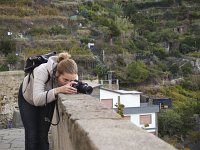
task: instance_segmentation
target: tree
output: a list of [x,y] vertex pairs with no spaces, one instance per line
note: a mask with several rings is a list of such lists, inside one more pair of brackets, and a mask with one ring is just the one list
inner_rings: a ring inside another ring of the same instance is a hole
[[10,53],[12,54],[8,54],[8,56],[6,58],[6,62],[11,65],[17,64],[16,63],[18,60],[18,56],[14,55],[16,54]]
[[6,62],[10,65],[10,69],[13,69],[15,64],[16,64],[19,59],[18,56],[17,56],[13,53],[9,54],[8,54],[6,58]]
[[175,63],[173,64],[169,67],[169,71],[174,75],[176,76],[179,71],[179,67],[178,64]]
[[5,64],[1,64],[0,67],[0,71],[9,71],[9,69],[7,65]]
[[162,137],[166,135],[171,136],[169,137],[176,135],[180,135],[182,130],[183,123],[181,119],[181,117],[178,113],[173,110],[168,109],[166,110],[161,110],[161,111],[158,116],[159,135]]
[[182,67],[181,66],[181,70],[183,74],[183,76],[187,76],[191,74],[192,74],[193,70],[193,66],[189,63],[187,64]]
[[[187,98],[187,101],[177,102],[176,107],[175,109],[174,107],[174,111],[176,111],[180,116],[183,123],[181,130],[181,132],[184,136],[185,135],[189,132],[193,130],[194,130],[195,126],[195,120],[194,116],[196,103],[195,101],[190,99],[191,98]],[[183,92],[182,90],[181,92]]]
[[143,82],[148,78],[149,74],[148,70],[144,62],[140,61],[134,61],[136,62],[131,62],[133,63],[129,64],[126,70],[127,75],[127,79],[131,82],[135,83],[139,83]]
[[109,28],[111,32],[111,38],[117,36],[119,36],[121,33],[119,28],[115,22],[113,21],[111,21],[109,25]]
[[121,14],[122,16],[123,10],[122,5],[120,5],[116,3],[114,3],[112,7],[112,12],[115,14],[120,16]]
[[13,52],[14,50],[15,52],[16,45],[15,41],[11,39],[7,38],[3,38],[2,40],[1,38],[0,45],[0,50],[3,54],[8,55],[8,54]]
[[137,8],[136,10],[134,3],[130,1],[129,2],[122,4],[124,13],[124,16],[130,19],[131,21],[133,17],[133,15],[137,12]]
[[98,75],[99,79],[103,79],[107,73],[108,69],[105,65],[99,64],[98,64],[94,70],[94,72]]
[[159,58],[162,59],[164,59],[166,56],[165,50],[161,45],[157,44],[150,43],[151,52]]

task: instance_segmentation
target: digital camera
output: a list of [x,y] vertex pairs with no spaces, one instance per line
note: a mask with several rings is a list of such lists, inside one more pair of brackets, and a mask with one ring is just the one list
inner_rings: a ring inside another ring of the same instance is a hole
[[76,88],[78,93],[89,94],[91,94],[93,90],[93,89],[90,85],[89,87],[87,83],[85,83],[75,80],[76,83],[72,84],[72,87]]

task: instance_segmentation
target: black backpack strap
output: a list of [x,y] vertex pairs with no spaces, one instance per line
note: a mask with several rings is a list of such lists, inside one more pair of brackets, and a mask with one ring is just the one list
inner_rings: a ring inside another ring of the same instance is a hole
[[48,94],[49,91],[47,91],[46,94],[45,106],[47,106],[47,102]]
[[[58,119],[57,123],[52,123],[50,119],[47,117],[45,117],[45,121],[49,122],[50,124],[51,122],[51,125],[55,126],[59,124],[60,120],[60,116],[58,106],[58,100],[57,98],[55,103],[56,109],[56,111]],[[48,94],[49,91],[47,91],[46,96],[45,106],[47,106],[47,102]],[[50,74],[48,70],[48,81],[47,79],[46,84],[50,79]],[[53,74],[54,77],[55,74],[55,70],[57,69],[54,69]],[[53,77],[52,78],[52,90],[53,88]]]
[[25,93],[27,89],[28,85],[29,84],[31,79],[31,75],[32,75],[34,79],[33,71],[29,73],[28,76],[28,81],[25,89],[24,92]]
[[[52,123],[50,119],[46,116],[45,118],[45,122],[46,121],[50,123],[51,123],[51,125],[55,126],[59,124],[60,120],[60,116],[58,106],[58,98],[55,103],[56,109],[56,111],[58,119],[57,123]],[[47,99],[48,95],[47,97],[49,91],[47,91],[46,95],[46,99],[45,106],[47,106]]]

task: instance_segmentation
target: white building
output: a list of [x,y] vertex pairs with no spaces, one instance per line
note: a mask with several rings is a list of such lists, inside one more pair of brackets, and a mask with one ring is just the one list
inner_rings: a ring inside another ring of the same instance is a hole
[[117,110],[116,106],[114,105],[118,103],[118,98],[120,98],[120,103],[124,105],[125,105],[124,112],[125,119],[130,119],[132,123],[144,129],[149,132],[154,134],[157,135],[157,112],[159,112],[159,106],[157,105],[151,105],[147,103],[141,103],[140,100],[140,96],[141,92],[135,91],[114,90],[113,90],[102,88],[100,88],[100,101],[107,107]]
[[94,47],[94,43],[88,43],[88,48],[90,49]]

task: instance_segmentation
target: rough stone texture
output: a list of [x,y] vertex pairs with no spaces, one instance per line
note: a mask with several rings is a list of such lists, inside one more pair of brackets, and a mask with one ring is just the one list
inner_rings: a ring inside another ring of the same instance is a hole
[[[58,126],[52,127],[53,149],[56,150],[119,150],[128,150],[132,149],[147,150],[176,150],[174,148],[160,139],[155,136],[132,124],[130,121],[121,119],[121,117],[112,110],[104,107],[97,99],[88,95],[77,94],[75,95],[59,95],[59,109],[61,117],[60,118],[60,122]],[[56,114],[54,114],[54,123],[56,120]]]
[[7,128],[9,120],[10,121],[12,121],[13,113],[15,109],[16,106],[17,108],[17,99],[19,87],[23,80],[24,76],[24,72],[22,71],[7,71],[5,72],[0,72],[0,128]]
[[1,129],[0,132],[0,150],[24,150],[25,143],[24,136],[24,129]]

